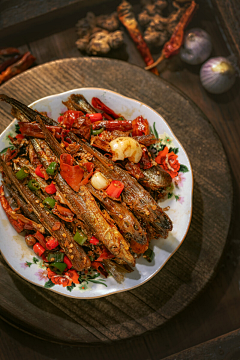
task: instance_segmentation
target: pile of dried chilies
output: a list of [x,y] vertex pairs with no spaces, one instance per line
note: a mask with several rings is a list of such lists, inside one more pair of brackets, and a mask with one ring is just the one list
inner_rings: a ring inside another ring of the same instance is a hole
[[131,122],[109,108],[97,98],[92,98],[92,107],[81,94],[69,96],[65,104],[68,110],[59,116],[57,123],[44,114],[34,111],[16,100],[0,94],[0,99],[12,105],[12,114],[18,119],[20,133],[11,139],[15,149],[8,149],[0,158],[0,164],[3,175],[3,183],[16,205],[13,209],[5,195],[3,185],[0,189],[0,200],[9,220],[17,232],[26,231],[25,241],[45,261],[50,279],[55,274],[66,274],[77,279],[78,272],[86,271],[91,267],[107,277],[109,273],[119,282],[123,281],[124,273],[132,271],[136,258],[142,255],[151,261],[152,251],[149,247],[150,240],[159,237],[166,238],[172,229],[172,222],[164,211],[160,208],[155,200],[164,195],[164,190],[172,184],[171,172],[164,171],[153,159],[147,148],[158,140],[150,133],[148,121],[140,116]]

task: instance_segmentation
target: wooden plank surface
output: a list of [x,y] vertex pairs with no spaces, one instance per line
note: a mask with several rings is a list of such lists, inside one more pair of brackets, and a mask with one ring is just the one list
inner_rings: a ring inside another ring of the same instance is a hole
[[239,343],[240,335],[240,329],[237,330],[207,342],[186,350],[180,353],[164,358],[164,360],[203,360],[201,359],[208,360],[216,360],[220,359],[229,360],[238,360],[240,357],[240,341]]
[[[234,213],[232,228],[229,238],[229,245],[226,250],[224,258],[215,278],[200,296],[180,314],[168,322],[165,326],[129,341],[117,343],[113,346],[106,346],[99,348],[67,347],[51,344],[40,340],[15,329],[4,322],[0,321],[0,358],[18,360],[27,358],[36,360],[55,359],[65,359],[69,356],[73,359],[78,359],[80,354],[83,359],[101,358],[126,359],[160,359],[240,327],[239,311],[240,297],[239,287],[240,269],[239,261],[240,255],[240,225],[238,217],[240,209],[240,172],[239,167],[240,161],[238,147],[240,136],[240,125],[239,120],[240,104],[238,100],[239,88],[239,81],[228,93],[218,96],[213,96],[208,94],[203,90],[199,81],[199,67],[193,67],[183,64],[177,57],[168,62],[161,75],[163,77],[184,91],[207,115],[220,137],[228,156],[231,165],[234,183]],[[219,31],[218,26],[210,9],[202,3],[191,25],[201,27],[209,32],[213,40],[213,56],[223,55],[229,56],[228,49]],[[125,33],[127,56],[123,55],[125,60],[143,67],[143,63],[131,41]],[[74,42],[67,34],[74,33],[74,28],[67,33],[63,32],[58,33],[56,37],[59,51],[63,48],[76,52]],[[38,63],[43,62],[48,50],[51,52],[52,41],[50,36],[48,42],[47,37],[43,39],[45,48],[38,42]],[[50,55],[49,60],[53,60],[62,56],[59,52]],[[23,43],[23,39],[19,39],[15,35],[16,43]],[[219,354],[218,359],[224,359],[223,355]]]

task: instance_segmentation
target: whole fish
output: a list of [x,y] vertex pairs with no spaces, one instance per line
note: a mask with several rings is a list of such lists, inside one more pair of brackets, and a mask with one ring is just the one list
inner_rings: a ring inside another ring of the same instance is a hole
[[[58,172],[54,178],[60,190],[65,196],[70,206],[70,208],[76,215],[79,219],[83,221],[85,225],[93,235],[97,237],[107,248],[112,254],[119,258],[121,258],[133,266],[135,265],[135,260],[129,250],[129,246],[126,241],[115,226],[110,225],[103,216],[96,202],[86,186],[81,186],[79,192],[77,193],[68,185]],[[52,161],[58,162],[58,159],[43,140],[37,139],[33,139],[32,142],[35,150],[39,155],[44,166],[48,167]],[[49,152],[44,154],[43,149]]]
[[[158,232],[159,236],[165,238],[168,236],[168,232],[172,230],[172,222],[166,213],[162,210],[151,196],[132,176],[115,164],[112,160],[108,159],[96,150],[91,147],[90,145],[83,141],[70,131],[67,136],[73,141],[80,144],[83,149],[94,156],[93,161],[96,167],[100,167],[101,171],[109,178],[122,181],[124,183],[125,187],[122,193],[124,202],[130,207],[136,216],[144,222],[152,225],[153,228]],[[0,99],[9,103],[21,111],[29,122],[36,121],[36,115],[38,115],[45,124],[52,125],[58,125],[55,121],[30,109],[25,105],[14,99],[10,98],[5,95],[0,95]]]
[[16,188],[25,201],[32,206],[34,212],[38,219],[44,227],[53,237],[57,239],[60,246],[64,251],[64,252],[69,258],[73,265],[76,270],[81,271],[90,267],[91,266],[91,262],[82,247],[76,243],[70,231],[53,215],[40,206],[40,202],[37,196],[18,180],[10,167],[0,158],[0,164],[2,167],[5,175],[6,175]]

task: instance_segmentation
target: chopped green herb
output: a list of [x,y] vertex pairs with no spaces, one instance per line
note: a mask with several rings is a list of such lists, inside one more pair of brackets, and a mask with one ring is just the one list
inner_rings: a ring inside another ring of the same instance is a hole
[[168,193],[168,199],[170,199],[173,195],[173,193]]
[[181,172],[185,173],[189,171],[188,167],[184,165],[181,164],[180,167],[179,172]]
[[25,264],[29,267],[33,264],[31,262],[27,262],[27,260]]
[[38,261],[39,263],[39,261],[40,260],[35,257],[33,257],[33,262],[35,265]]
[[175,195],[176,202],[177,201],[178,201],[180,197],[177,195]]

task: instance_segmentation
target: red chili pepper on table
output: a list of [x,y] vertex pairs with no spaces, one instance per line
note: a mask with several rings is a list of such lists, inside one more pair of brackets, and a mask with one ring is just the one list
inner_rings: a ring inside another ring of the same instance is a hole
[[[144,40],[134,14],[132,10],[132,6],[126,1],[124,1],[117,7],[118,17],[119,19],[122,23],[127,29],[132,39],[135,43],[146,65],[150,65],[154,63],[154,61],[150,51],[145,41]],[[153,67],[151,71],[158,76],[159,74],[157,69]]]
[[186,10],[182,16],[173,33],[169,41],[165,43],[160,57],[152,64],[144,68],[147,70],[151,70],[153,67],[158,65],[161,61],[177,54],[178,54],[183,43],[184,37],[184,31],[187,26],[191,20],[198,6],[195,2],[196,1],[192,1],[190,5]]
[[114,198],[119,198],[120,195],[124,188],[124,184],[121,181],[113,180],[109,186],[106,190],[106,193],[110,196]]
[[[102,102],[99,98],[95,97],[92,98],[92,103],[93,107],[99,110],[101,110],[108,115],[112,116],[115,119],[119,118],[121,115],[116,114],[116,113]],[[111,117],[110,120],[112,120]]]
[[8,67],[5,71],[0,74],[0,84],[8,80],[18,74],[24,71],[30,67],[34,62],[36,59],[30,52],[26,52],[21,59],[12,65]]

